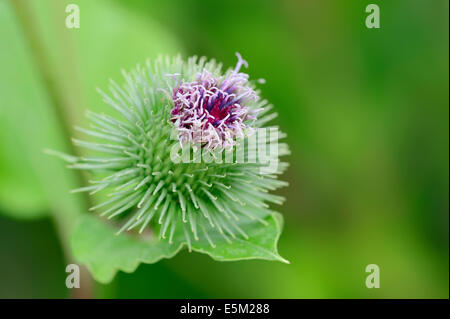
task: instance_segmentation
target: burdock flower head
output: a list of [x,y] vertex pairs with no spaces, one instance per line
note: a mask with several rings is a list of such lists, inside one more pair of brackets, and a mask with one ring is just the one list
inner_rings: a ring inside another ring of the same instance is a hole
[[[261,99],[255,81],[249,81],[249,76],[240,70],[247,64],[238,53],[237,66],[223,73],[220,64],[205,58],[190,57],[186,62],[180,58],[161,57],[155,61],[128,73],[124,72],[125,84],[120,86],[111,80],[110,95],[100,92],[105,102],[115,110],[118,116],[87,112],[92,128],[77,128],[93,140],[73,139],[76,145],[88,150],[87,154],[77,157],[63,157],[71,162],[70,168],[92,171],[91,185],[74,190],[106,194],[90,211],[101,211],[101,216],[114,220],[119,234],[126,232],[141,233],[149,228],[160,240],[187,246],[191,249],[205,252],[215,250],[212,254],[217,259],[259,258],[282,259],[276,252],[276,243],[280,230],[280,217],[276,218],[268,203],[282,204],[283,198],[268,192],[287,184],[276,178],[288,165],[279,161],[279,157],[288,153],[287,145],[278,141],[283,135],[275,127],[263,128],[264,124],[276,116],[267,112],[272,108],[265,100]],[[201,153],[214,153],[213,160],[207,161],[200,156],[189,157],[189,161],[173,159],[179,149],[192,149],[195,144]],[[270,235],[263,236],[270,225]]]

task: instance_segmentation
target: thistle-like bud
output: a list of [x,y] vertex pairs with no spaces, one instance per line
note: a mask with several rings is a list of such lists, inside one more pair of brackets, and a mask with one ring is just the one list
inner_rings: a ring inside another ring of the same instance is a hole
[[101,216],[118,219],[119,224],[117,234],[127,231],[142,232],[149,227],[158,234],[162,240],[186,242],[190,249],[193,240],[205,239],[213,248],[218,241],[248,240],[246,229],[252,223],[266,224],[265,218],[271,213],[268,203],[282,204],[283,198],[268,192],[287,184],[276,179],[288,165],[279,161],[279,156],[288,154],[287,145],[277,141],[284,135],[275,128],[265,129],[264,124],[275,117],[274,113],[268,114],[271,106],[261,99],[255,85],[240,68],[248,64],[238,55],[237,67],[222,73],[220,64],[204,58],[191,57],[185,62],[180,57],[162,58],[124,74],[125,83],[122,87],[111,80],[110,95],[100,92],[105,102],[117,112],[118,117],[87,112],[93,126],[89,129],[77,128],[91,139],[83,140],[73,139],[75,145],[89,150],[93,154],[85,157],[64,157],[74,169],[88,170],[95,176],[90,185],[72,191],[77,192],[86,191],[92,194],[103,191],[110,197],[89,210],[101,212]]

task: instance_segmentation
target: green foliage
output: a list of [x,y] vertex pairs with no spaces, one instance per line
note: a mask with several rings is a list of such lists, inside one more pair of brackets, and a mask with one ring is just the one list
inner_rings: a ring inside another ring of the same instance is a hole
[[102,283],[107,283],[111,281],[119,269],[125,272],[134,272],[141,262],[148,263],[153,263],[158,261],[163,258],[169,258],[174,256],[181,248],[181,244],[170,244],[165,241],[161,241],[150,238],[146,241],[141,238],[133,237],[126,235],[116,236],[116,231],[94,216],[86,216],[80,220],[74,231],[71,241],[71,248],[76,259],[86,265],[95,279]]
[[59,197],[58,201],[61,206],[69,205],[73,207],[75,199],[68,199],[68,194],[62,194],[65,187],[74,187],[71,183],[72,173],[63,170],[63,166],[42,153],[43,147],[50,146],[64,148],[59,126],[52,112],[52,107],[41,79],[36,73],[36,68],[28,49],[27,42],[7,1],[1,1],[0,6],[0,38],[9,44],[0,50],[0,63],[2,71],[0,75],[0,95],[2,99],[0,109],[0,203],[1,211],[16,218],[31,218],[43,216],[50,208],[48,196],[55,198]]
[[[87,266],[96,280],[102,283],[107,283],[111,281],[118,270],[129,273],[134,272],[140,263],[154,263],[164,258],[171,258],[186,244],[183,237],[175,238],[172,244],[160,240],[152,234],[141,236],[126,234],[117,237],[115,228],[94,216],[86,216],[80,220],[74,231],[71,241],[71,247],[75,258]],[[279,256],[276,248],[278,239],[282,226],[282,218],[280,214],[274,214],[266,218],[268,225],[264,228],[254,226],[247,230],[250,236],[250,240],[236,240],[230,243],[219,240],[218,235],[211,235],[218,243],[216,247],[212,248],[204,236],[192,244],[192,250],[208,254],[214,259],[221,261],[231,261],[255,258],[288,262]]]

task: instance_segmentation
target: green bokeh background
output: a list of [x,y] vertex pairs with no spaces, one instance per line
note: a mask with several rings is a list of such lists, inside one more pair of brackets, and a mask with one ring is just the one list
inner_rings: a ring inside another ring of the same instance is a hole
[[[83,114],[87,108],[108,112],[94,88],[106,86],[109,78],[120,80],[120,72],[159,54],[205,55],[223,61],[226,67],[236,63],[234,52],[239,51],[250,64],[248,72],[252,78],[266,78],[262,96],[275,104],[279,116],[276,121],[287,134],[292,153],[289,159],[291,165],[284,177],[291,185],[279,191],[288,201],[280,209],[285,218],[285,227],[279,243],[279,253],[291,261],[290,265],[266,261],[216,262],[205,255],[183,252],[174,258],[151,265],[141,265],[134,274],[120,273],[110,285],[95,284],[91,296],[131,298],[449,298],[449,147],[448,0],[339,1],[249,0],[245,1],[177,0],[160,1],[84,0],[0,0],[0,298],[70,297],[74,294],[65,287],[68,234],[77,216],[87,210],[82,195],[69,195],[68,191],[80,181],[58,161],[42,153],[45,147],[70,151],[62,119],[73,125],[86,123]],[[81,11],[81,29],[65,29],[65,8],[68,3],[78,4]],[[365,28],[365,6],[370,3],[379,4],[381,13],[381,29]],[[380,266],[381,284],[380,289],[366,289],[365,284],[365,266],[374,263]],[[63,112],[57,112],[42,71],[47,73]],[[32,30],[32,43],[24,29]]]

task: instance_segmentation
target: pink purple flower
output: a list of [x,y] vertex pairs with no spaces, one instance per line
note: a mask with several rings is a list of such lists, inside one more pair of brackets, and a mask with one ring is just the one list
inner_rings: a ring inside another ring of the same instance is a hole
[[256,115],[259,110],[250,107],[251,103],[259,100],[259,96],[251,86],[248,80],[248,74],[239,71],[243,64],[247,68],[247,62],[237,53],[238,61],[236,67],[232,70],[223,75],[215,76],[205,68],[197,74],[196,79],[192,82],[181,81],[173,90],[173,100],[174,106],[171,113],[173,122],[178,130],[180,142],[198,144],[211,150],[228,148],[234,146],[236,138],[244,138],[252,133],[251,123],[256,120]]

